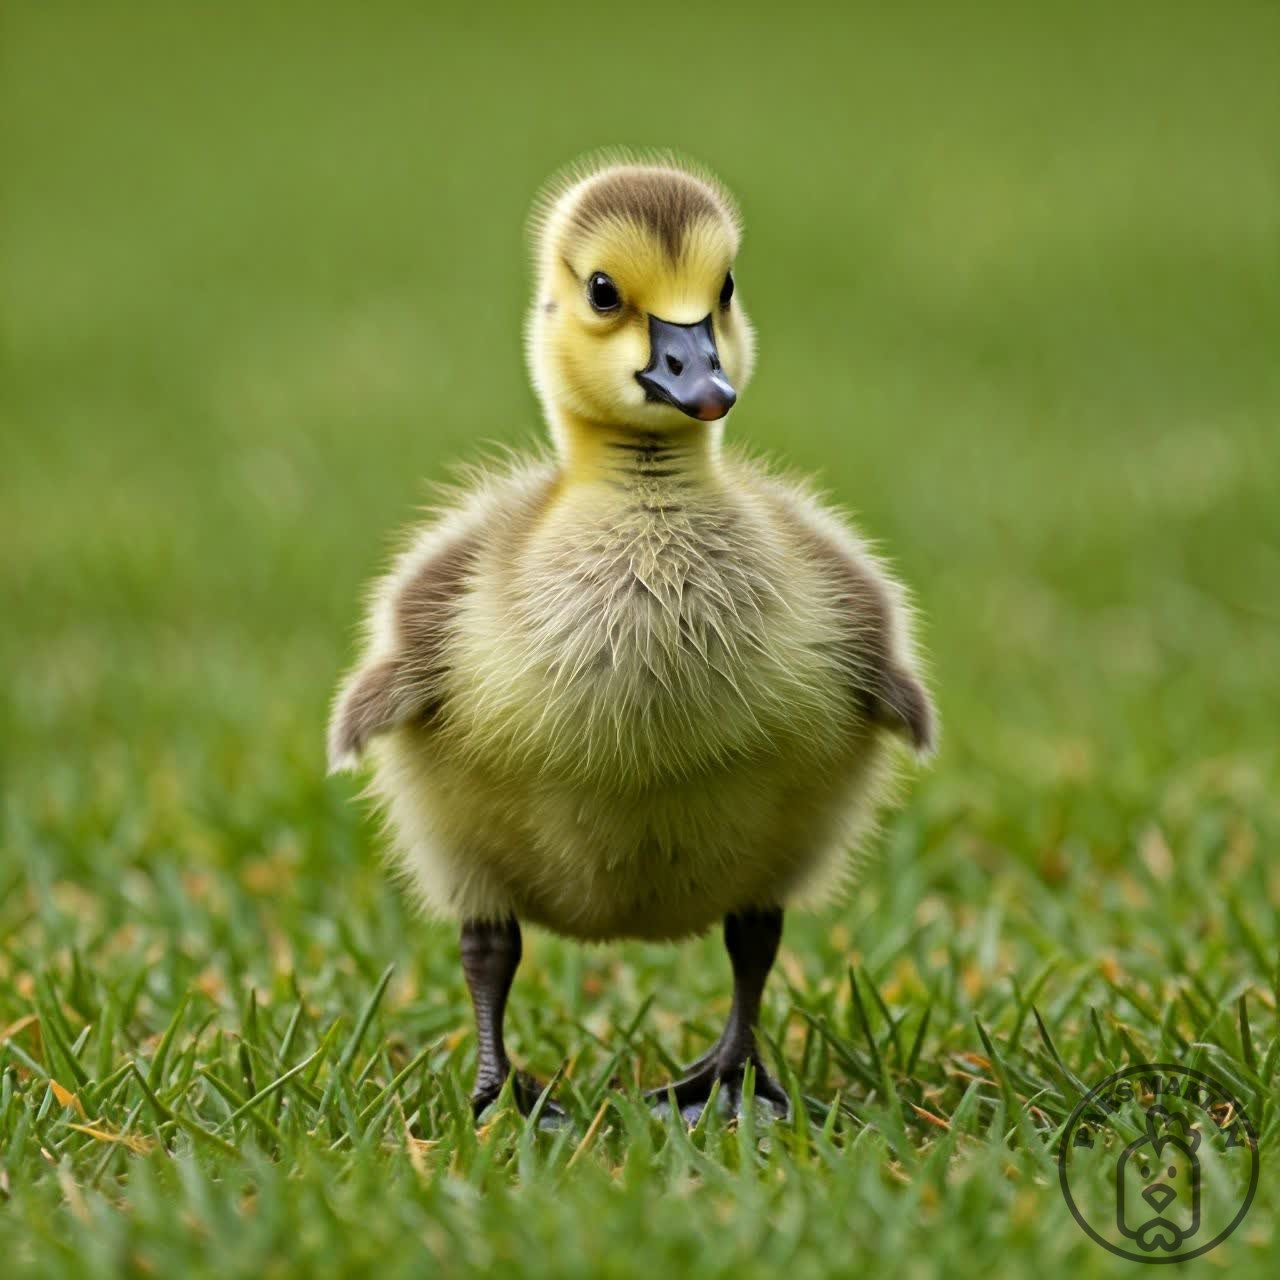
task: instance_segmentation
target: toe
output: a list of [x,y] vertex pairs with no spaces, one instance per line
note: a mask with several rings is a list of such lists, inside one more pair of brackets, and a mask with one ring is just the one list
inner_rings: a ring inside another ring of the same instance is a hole
[[[670,1114],[672,1092],[675,1096],[675,1104],[683,1120],[691,1126],[698,1124],[711,1101],[711,1096],[717,1077],[708,1072],[705,1079],[692,1080],[687,1078],[661,1089],[653,1090],[644,1096],[658,1115]],[[792,1113],[789,1096],[771,1076],[761,1072],[756,1074],[751,1109],[753,1115],[764,1120],[788,1120]],[[739,1074],[719,1078],[719,1088],[716,1094],[715,1110],[723,1119],[740,1118],[749,1110],[743,1090],[743,1076]]]
[[[521,1114],[528,1116],[533,1112],[546,1088],[545,1084],[537,1079],[522,1072],[516,1072],[511,1075],[512,1097]],[[478,1085],[470,1098],[474,1116],[478,1121],[486,1110],[496,1102],[502,1091],[505,1080],[500,1082],[487,1081],[482,1085]],[[568,1114],[553,1098],[547,1097],[543,1102],[538,1114],[538,1128],[543,1129],[561,1128],[568,1123]]]
[[706,1109],[707,1101],[686,1103],[680,1110],[681,1117],[688,1126],[695,1127],[699,1123]]
[[[513,1078],[513,1095],[522,1114],[531,1114],[548,1087],[543,1081],[519,1071]],[[565,1113],[552,1097],[548,1096],[542,1103],[541,1115],[557,1114],[563,1117]]]
[[[791,1115],[791,1104],[788,1095],[772,1077],[761,1071],[755,1076],[751,1107],[752,1112],[756,1117],[771,1120],[788,1120]],[[743,1088],[743,1081],[741,1075],[726,1086],[727,1104],[732,1114],[741,1119],[748,1110],[748,1103]]]

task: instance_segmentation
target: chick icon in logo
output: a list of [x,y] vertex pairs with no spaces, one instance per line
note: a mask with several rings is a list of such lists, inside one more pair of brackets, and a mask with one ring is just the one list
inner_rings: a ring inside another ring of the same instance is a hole
[[1203,1255],[1226,1240],[1247,1215],[1259,1181],[1259,1156],[1256,1130],[1237,1098],[1216,1077],[1178,1064],[1133,1064],[1104,1079],[1081,1099],[1064,1127],[1058,1151],[1059,1180],[1066,1204],[1082,1229],[1098,1244],[1121,1257],[1144,1263],[1176,1263]]
[[1174,1252],[1200,1229],[1200,1167],[1196,1152],[1201,1136],[1182,1115],[1171,1115],[1165,1107],[1156,1104],[1146,1111],[1146,1132],[1125,1147],[1116,1169],[1116,1203],[1117,1225],[1123,1235],[1135,1241],[1142,1250]]

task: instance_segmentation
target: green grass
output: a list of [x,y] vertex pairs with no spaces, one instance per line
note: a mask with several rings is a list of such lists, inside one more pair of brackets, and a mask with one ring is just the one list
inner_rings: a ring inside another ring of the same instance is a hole
[[[494,1270],[533,1275],[821,1276],[876,1263],[889,1275],[1122,1273],[1070,1219],[1057,1188],[1052,1139],[1085,1083],[1143,1057],[1199,1064],[1233,1085],[1262,1133],[1262,1182],[1249,1219],[1195,1274],[1277,1274],[1280,710],[1280,235],[1280,18],[1274,5],[786,8],[582,17],[544,8],[437,15],[425,6],[124,8],[7,5],[2,52],[0,627],[0,1251],[7,1274],[233,1276]],[[534,439],[538,417],[520,365],[524,212],[539,181],[573,154],[607,142],[683,146],[723,172],[749,220],[737,282],[761,332],[762,364],[732,430],[821,478],[890,551],[921,602],[946,734],[938,760],[886,826],[879,858],[843,909],[789,922],[763,1023],[790,1083],[834,1109],[813,1127],[680,1129],[650,1120],[635,1093],[705,1047],[728,1004],[719,942],[584,949],[532,934],[510,1011],[512,1051],[559,1086],[576,1128],[548,1137],[505,1110],[477,1134],[463,1105],[474,1050],[452,932],[417,921],[378,864],[379,837],[350,780],[323,777],[325,704],[352,647],[359,592],[431,481],[487,442]]]

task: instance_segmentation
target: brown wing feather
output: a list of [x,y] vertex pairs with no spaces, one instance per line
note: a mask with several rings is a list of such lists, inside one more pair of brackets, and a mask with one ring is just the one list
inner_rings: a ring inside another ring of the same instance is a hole
[[341,693],[330,724],[328,743],[328,757],[331,770],[341,769],[360,755],[371,737],[396,722],[399,703],[397,687],[399,681],[398,664],[394,658],[371,663],[358,670]]
[[923,755],[932,751],[936,741],[936,715],[929,695],[918,677],[901,662],[894,629],[901,625],[889,587],[875,568],[864,562],[786,502],[780,509],[825,577],[831,582],[849,623],[841,656],[849,673],[850,683],[870,719],[907,738],[914,750]]
[[812,548],[836,582],[840,600],[848,611],[849,623],[844,657],[870,718],[907,737],[916,751],[928,754],[934,741],[934,713],[927,693],[913,673],[905,669],[894,656],[892,603],[882,580],[833,542],[814,534]]
[[934,750],[936,735],[936,718],[930,698],[921,683],[913,675],[891,664],[881,670],[881,687],[873,709],[884,717],[889,727],[906,733],[915,751],[925,756]]
[[474,563],[481,540],[475,533],[459,534],[421,562],[398,589],[393,603],[394,641],[391,654],[368,661],[349,680],[340,695],[330,725],[328,754],[331,770],[344,767],[360,755],[372,737],[408,720],[429,721],[440,709],[450,617]]

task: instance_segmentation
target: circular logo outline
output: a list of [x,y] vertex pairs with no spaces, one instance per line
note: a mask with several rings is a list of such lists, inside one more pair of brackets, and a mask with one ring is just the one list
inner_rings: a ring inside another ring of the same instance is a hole
[[[1058,1154],[1059,1184],[1065,1201],[1073,1217],[1081,1228],[1093,1241],[1117,1256],[1133,1261],[1155,1265],[1185,1262],[1204,1255],[1228,1239],[1245,1219],[1255,1197],[1260,1175],[1260,1159],[1257,1133],[1247,1112],[1231,1092],[1217,1078],[1179,1064],[1163,1063],[1131,1064],[1108,1076],[1085,1095],[1072,1111],[1062,1134]],[[1203,1245],[1190,1252],[1157,1256],[1131,1252],[1103,1238],[1090,1224],[1079,1209],[1071,1192],[1067,1167],[1073,1136],[1082,1117],[1089,1109],[1102,1110],[1094,1105],[1098,1097],[1128,1077],[1153,1073],[1173,1073],[1194,1080],[1211,1091],[1214,1100],[1229,1103],[1234,1115],[1242,1124],[1251,1154],[1251,1171],[1249,1185],[1240,1207],[1228,1226]]]

